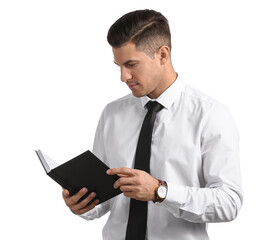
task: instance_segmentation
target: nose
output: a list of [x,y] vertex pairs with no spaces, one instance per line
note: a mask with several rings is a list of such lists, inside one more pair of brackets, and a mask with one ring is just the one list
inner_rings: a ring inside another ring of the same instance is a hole
[[121,81],[124,82],[125,82],[132,79],[132,75],[127,69],[123,68],[121,68]]

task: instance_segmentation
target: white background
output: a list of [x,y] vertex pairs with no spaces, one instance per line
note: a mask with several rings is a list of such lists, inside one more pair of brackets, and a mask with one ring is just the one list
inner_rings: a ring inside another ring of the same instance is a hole
[[139,0],[127,1],[120,0],[104,1],[31,0],[1,0],[0,5],[0,135],[0,175],[1,239],[85,239],[100,240],[102,228],[108,216],[90,222],[84,221],[71,213],[64,204],[61,194],[61,187],[45,175],[34,150],[40,148],[60,163],[86,150],[91,149],[96,125],[104,106],[109,102],[129,93],[129,89],[120,81],[118,68],[114,65],[111,49],[106,40],[107,30],[116,19],[132,10],[148,8],[160,11],[169,19],[173,40],[172,56],[175,69],[184,81],[217,99],[228,106],[238,126],[241,138],[241,162],[245,197],[243,207],[237,219],[231,223],[209,224],[209,232],[211,240],[248,239],[261,239],[261,185],[262,181],[261,156],[261,102],[262,35],[261,30],[262,17],[260,1],[250,0],[243,1],[223,0],[218,1],[204,0],[180,1],[176,0],[168,1]]

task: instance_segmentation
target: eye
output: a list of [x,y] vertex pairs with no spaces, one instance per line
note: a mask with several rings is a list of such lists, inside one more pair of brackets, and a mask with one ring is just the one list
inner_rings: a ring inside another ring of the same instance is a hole
[[125,67],[129,68],[133,68],[136,64],[137,63],[129,63],[125,65],[127,66]]

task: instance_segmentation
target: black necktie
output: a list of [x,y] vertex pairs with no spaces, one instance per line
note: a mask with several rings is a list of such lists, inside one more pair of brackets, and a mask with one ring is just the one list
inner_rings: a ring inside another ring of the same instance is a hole
[[[152,133],[155,120],[157,112],[161,110],[164,107],[156,101],[150,101],[145,105],[148,111],[144,119],[142,127],[140,133],[136,151],[135,162],[134,168],[142,170],[150,173],[150,161],[151,149]],[[129,216],[126,233],[126,240],[145,240],[146,231],[147,225],[147,215],[148,201],[139,201],[134,199],[130,199],[130,205]]]

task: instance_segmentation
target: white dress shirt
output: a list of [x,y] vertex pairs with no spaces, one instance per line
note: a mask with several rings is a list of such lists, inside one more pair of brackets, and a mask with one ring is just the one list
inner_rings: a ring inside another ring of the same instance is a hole
[[[238,133],[234,123],[226,107],[195,89],[187,85],[179,78],[156,100],[165,107],[157,114],[153,132],[151,149],[150,170],[153,177],[166,181],[168,185],[168,191],[166,199],[161,203],[148,202],[147,240],[204,240],[209,239],[206,229],[206,223],[230,221],[235,219],[241,207],[243,196],[241,188],[241,179],[239,162]],[[144,106],[150,99],[146,97],[137,98],[131,94],[106,105],[98,125],[94,143],[93,152],[111,168],[124,167],[132,168],[138,139],[143,120],[147,111]],[[103,229],[103,240],[124,240],[128,220],[130,199],[121,194],[116,197],[97,206],[89,212],[81,215],[84,219],[91,220],[102,216],[110,211],[109,219]]]

